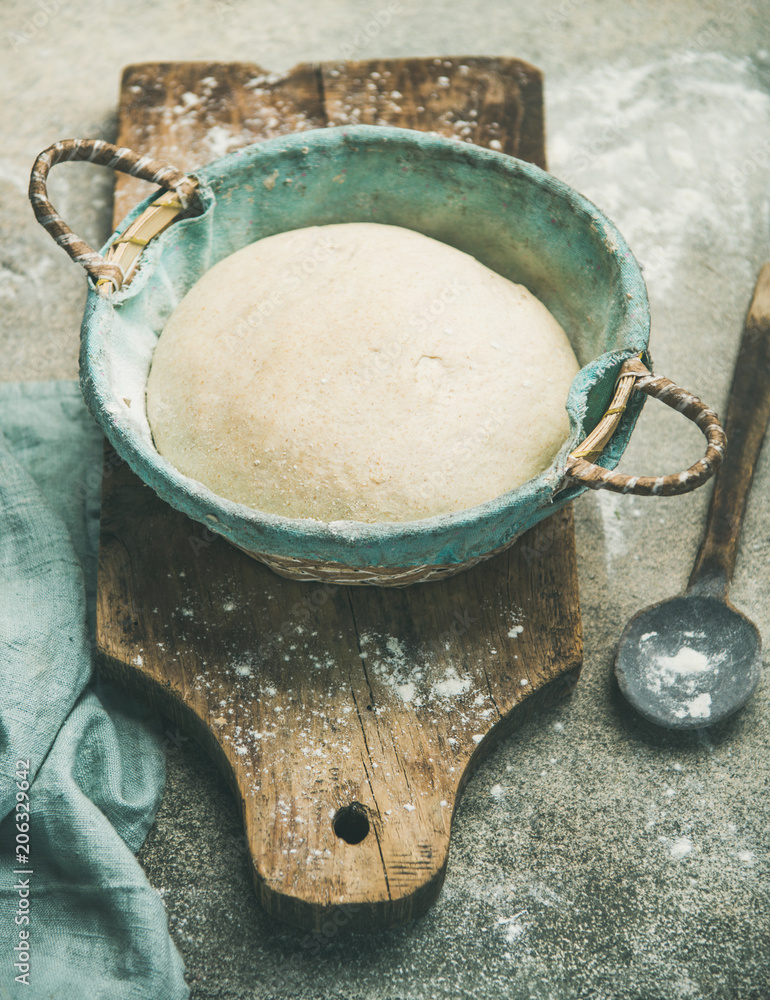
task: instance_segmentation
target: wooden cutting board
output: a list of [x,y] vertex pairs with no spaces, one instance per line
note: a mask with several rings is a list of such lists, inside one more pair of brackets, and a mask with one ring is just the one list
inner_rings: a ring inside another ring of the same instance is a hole
[[[97,641],[102,671],[197,736],[218,761],[240,804],[258,898],[272,915],[315,930],[340,906],[356,929],[392,926],[424,913],[440,891],[446,869],[452,821],[466,779],[494,743],[535,706],[573,689],[582,664],[582,644],[572,512],[569,506],[534,528],[506,552],[448,580],[402,588],[345,587],[285,580],[161,501],[109,449],[105,454],[98,589]],[[545,164],[541,74],[533,67],[512,59],[452,58],[302,65],[281,76],[246,64],[147,64],[129,67],[123,75],[119,143],[189,170],[231,149],[285,132],[355,122],[430,129]],[[116,222],[147,192],[147,185],[121,175],[115,188]]]

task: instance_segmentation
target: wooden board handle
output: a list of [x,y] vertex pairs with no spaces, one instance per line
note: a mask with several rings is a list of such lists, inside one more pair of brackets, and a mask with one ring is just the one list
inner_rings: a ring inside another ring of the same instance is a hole
[[716,480],[711,500],[704,537],[690,579],[688,589],[726,595],[734,570],[740,533],[756,462],[760,453],[770,415],[770,262],[760,272],[740,344],[728,401],[725,426],[730,443],[720,474]]

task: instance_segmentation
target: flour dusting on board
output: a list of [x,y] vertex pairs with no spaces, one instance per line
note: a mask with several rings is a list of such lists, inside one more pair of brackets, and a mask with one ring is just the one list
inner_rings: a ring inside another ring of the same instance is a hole
[[394,636],[381,637],[374,634],[365,632],[358,637],[362,656],[371,666],[372,672],[404,702],[419,707],[422,703],[422,697],[418,692],[416,684],[424,678],[424,666],[411,662],[401,640]]
[[[453,750],[469,740],[477,744],[483,741],[490,725],[499,717],[500,711],[485,682],[480,687],[478,677],[474,680],[473,664],[459,662],[455,665],[446,662],[443,636],[436,637],[433,643],[412,643],[398,637],[367,630],[358,636],[361,657],[377,699],[375,680],[394,697],[413,710],[446,711],[450,718],[446,742]],[[505,622],[522,618],[520,610],[507,609],[504,614]],[[520,689],[520,693],[509,692],[514,700],[526,697],[526,693]],[[516,637],[522,633],[523,626],[514,626]],[[501,650],[489,649],[490,655],[501,655]],[[513,660],[519,659],[514,653]]]
[[446,668],[442,676],[430,688],[427,684],[432,658],[430,651],[421,650],[409,655],[402,640],[392,636],[378,636],[372,633],[363,633],[359,638],[362,655],[371,665],[374,674],[392,690],[403,701],[418,707],[427,699],[438,698],[456,698],[468,691],[471,685],[471,677],[461,674],[453,667]]
[[433,686],[432,690],[434,694],[439,697],[447,697],[456,696],[464,693],[470,688],[471,682],[470,678],[466,676],[460,677],[455,668],[448,668],[445,673],[444,678]]

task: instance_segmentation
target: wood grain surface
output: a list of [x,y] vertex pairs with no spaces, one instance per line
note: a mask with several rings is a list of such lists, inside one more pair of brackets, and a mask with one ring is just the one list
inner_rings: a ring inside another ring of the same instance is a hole
[[[465,781],[490,747],[535,706],[574,687],[583,660],[572,510],[565,508],[530,531],[506,552],[449,580],[393,589],[303,583],[282,578],[162,502],[109,449],[105,456],[96,637],[103,672],[195,734],[216,758],[240,803],[257,894],[270,913],[293,924],[317,930],[341,908],[357,930],[395,925],[423,913],[439,893],[446,869],[452,821]],[[283,132],[351,121],[424,128],[499,147],[544,165],[541,75],[517,60],[465,58],[300,66],[280,77],[248,64],[157,64],[128,67],[123,77],[119,142],[188,169],[230,148]],[[116,192],[116,220],[142,194],[134,180],[120,177]]]

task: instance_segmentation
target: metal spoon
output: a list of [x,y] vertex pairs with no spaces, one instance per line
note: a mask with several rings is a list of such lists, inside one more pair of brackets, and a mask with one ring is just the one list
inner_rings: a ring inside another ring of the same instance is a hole
[[766,264],[760,273],[742,337],[729,396],[725,426],[728,442],[725,458],[716,476],[705,532],[685,594],[644,609],[631,619],[619,640],[614,669],[622,693],[646,719],[673,730],[710,726],[741,709],[758,684],[761,668],[761,640],[755,625],[727,601],[747,499],[770,413],[770,264]]

